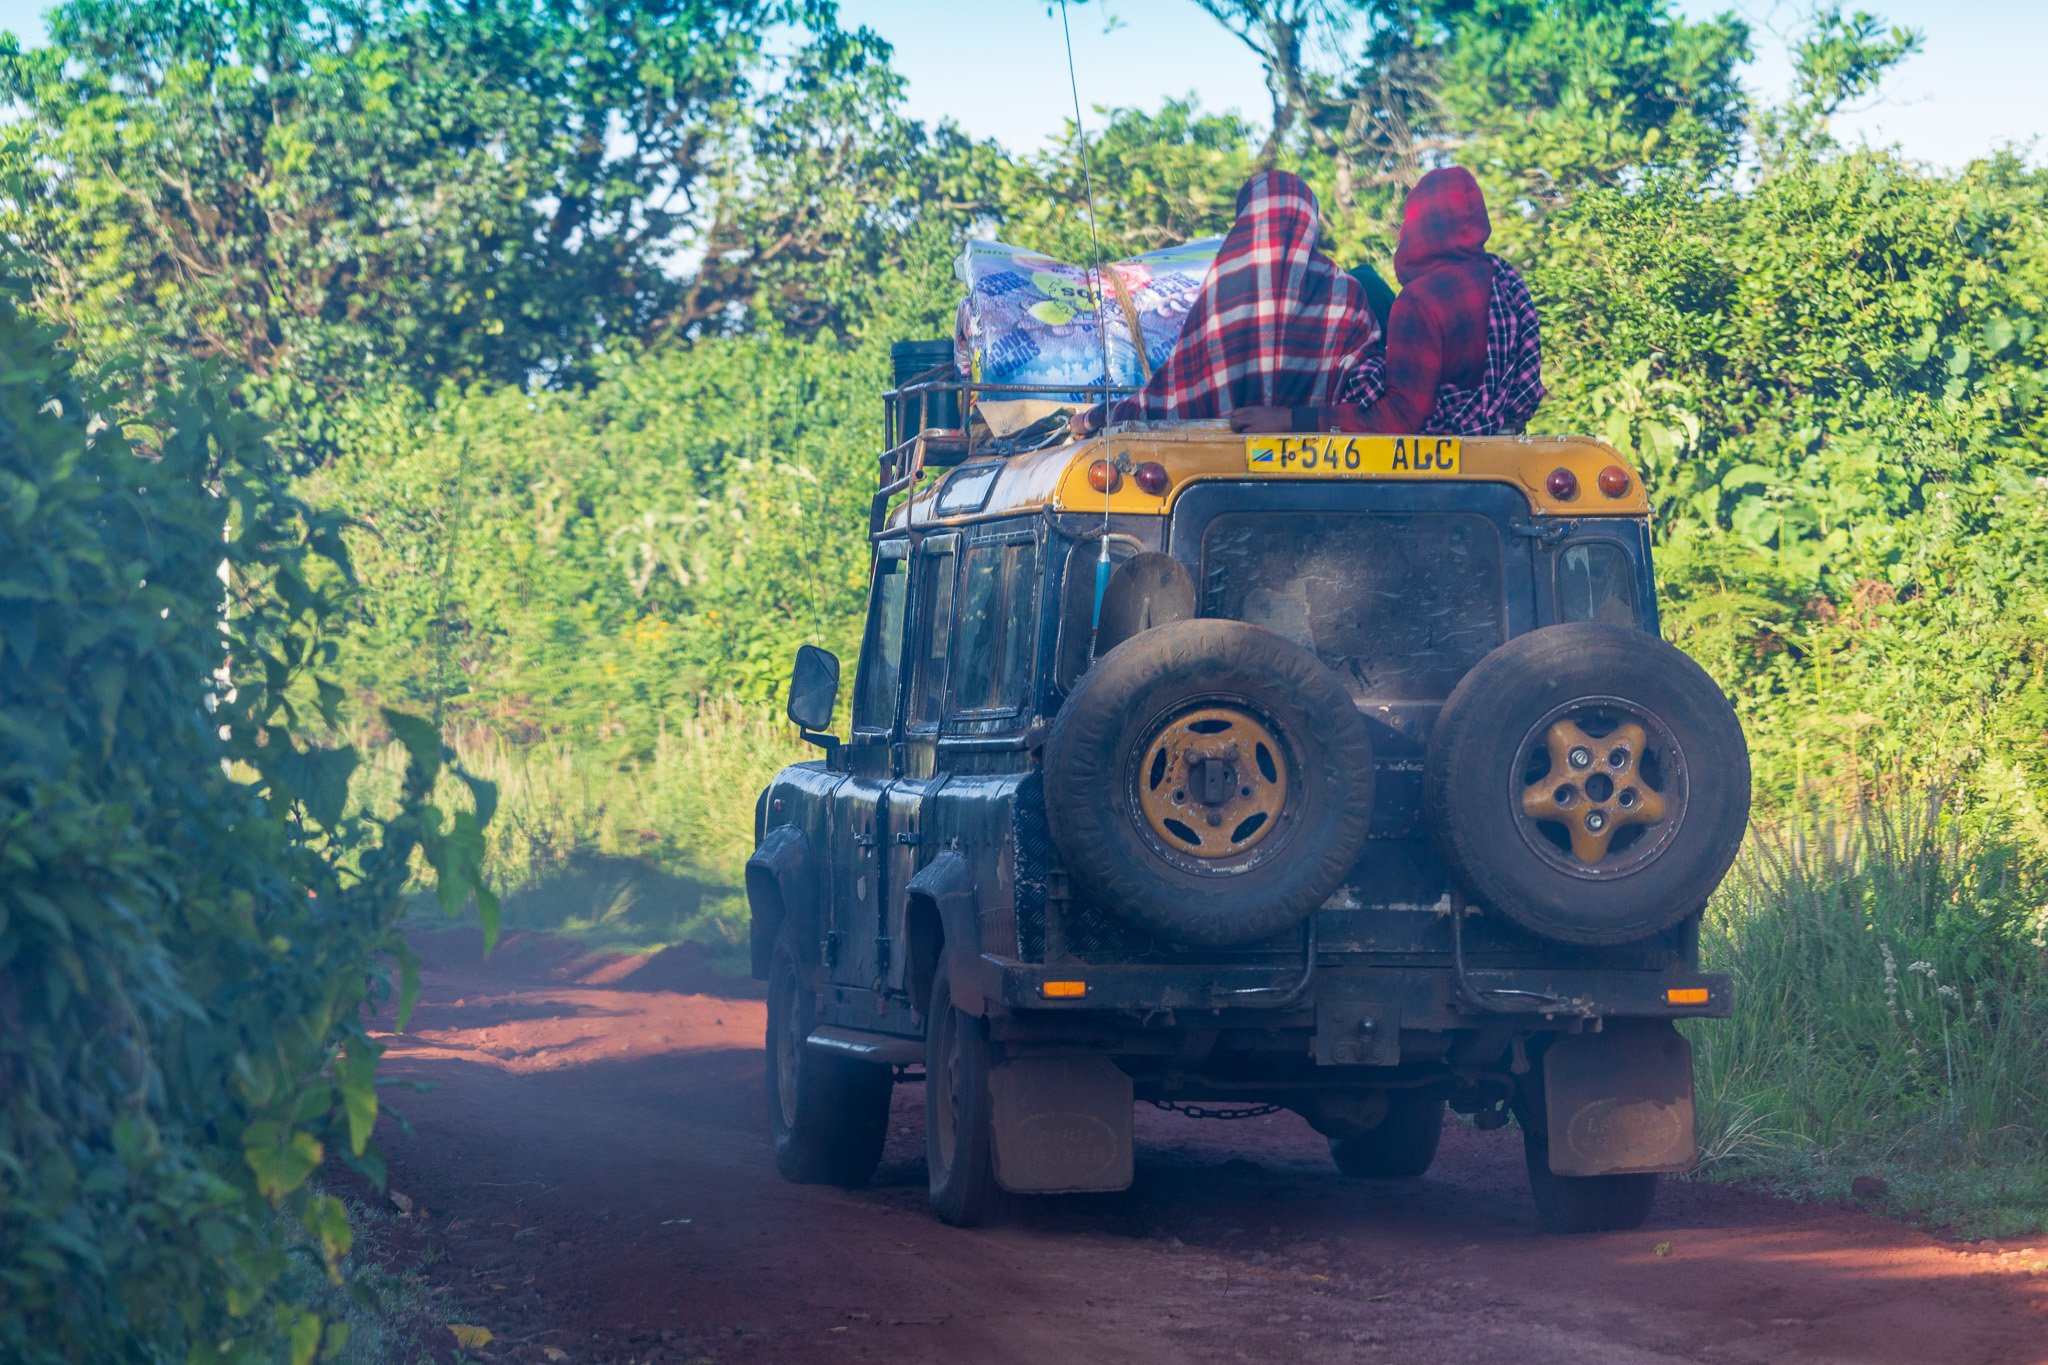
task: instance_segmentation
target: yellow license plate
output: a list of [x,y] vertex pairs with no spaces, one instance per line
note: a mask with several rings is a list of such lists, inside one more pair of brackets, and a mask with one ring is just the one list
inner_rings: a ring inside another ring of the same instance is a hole
[[1454,437],[1318,435],[1252,437],[1247,440],[1247,468],[1252,475],[1326,477],[1382,475],[1434,477],[1455,476],[1460,472],[1461,441]]

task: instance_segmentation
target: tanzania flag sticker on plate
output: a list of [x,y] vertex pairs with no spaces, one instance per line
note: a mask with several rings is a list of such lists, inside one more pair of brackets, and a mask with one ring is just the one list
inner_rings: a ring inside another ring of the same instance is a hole
[[1316,435],[1262,436],[1247,439],[1247,468],[1253,475],[1292,476],[1400,475],[1429,477],[1454,476],[1460,472],[1461,441],[1454,437]]

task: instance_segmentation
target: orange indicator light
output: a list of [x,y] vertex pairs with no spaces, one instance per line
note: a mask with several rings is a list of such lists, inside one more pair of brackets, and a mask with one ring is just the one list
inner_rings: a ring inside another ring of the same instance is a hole
[[1113,493],[1122,483],[1122,474],[1116,467],[1105,460],[1097,460],[1090,464],[1087,473],[1088,482],[1095,491],[1105,493]]
[[1671,988],[1666,991],[1667,1003],[1674,1006],[1695,1005],[1706,1005],[1710,999],[1710,990],[1705,987],[1692,987],[1688,988]]
[[1087,989],[1085,982],[1079,981],[1046,981],[1040,985],[1040,993],[1046,999],[1074,999],[1084,997]]

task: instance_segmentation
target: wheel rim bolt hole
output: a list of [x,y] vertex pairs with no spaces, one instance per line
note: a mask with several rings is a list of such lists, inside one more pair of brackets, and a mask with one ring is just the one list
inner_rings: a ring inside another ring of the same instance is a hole
[[1568,753],[1568,762],[1572,768],[1582,770],[1591,766],[1592,758],[1590,751],[1583,747],[1575,747]]
[[1577,797],[1576,788],[1569,784],[1564,784],[1556,788],[1553,794],[1553,798],[1559,807],[1567,807],[1573,804]]
[[1630,754],[1627,748],[1619,747],[1609,752],[1607,761],[1610,767],[1617,770],[1623,769],[1629,764]]
[[1633,808],[1637,801],[1637,794],[1634,788],[1625,788],[1619,794],[1617,800],[1619,805],[1625,808]]
[[1585,826],[1588,831],[1597,833],[1605,828],[1607,821],[1604,812],[1597,809],[1588,812],[1585,818]]

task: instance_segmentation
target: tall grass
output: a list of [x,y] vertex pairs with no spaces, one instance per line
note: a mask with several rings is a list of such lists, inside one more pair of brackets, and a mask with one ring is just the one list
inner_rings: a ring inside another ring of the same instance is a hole
[[2039,867],[2021,842],[1949,810],[1935,794],[1893,800],[1845,813],[1810,811],[1786,825],[1754,832],[1740,864],[1709,911],[1702,948],[1708,965],[1736,977],[1735,1016],[1693,1028],[1708,1174],[1764,1180],[1799,1193],[1846,1196],[1859,1175],[1878,1178],[1886,1205],[1970,1232],[2032,1232],[2048,1224],[2048,919]]
[[[802,745],[790,724],[766,709],[712,702],[638,750],[555,744],[516,744],[482,730],[460,734],[455,741],[456,758],[468,772],[496,784],[499,810],[490,828],[486,871],[503,897],[505,927],[545,929],[582,939],[593,948],[644,951],[687,940],[730,950],[745,941],[743,864],[752,849],[755,800],[777,769],[816,753]],[[388,751],[373,762],[359,796],[374,803],[386,787],[396,790],[397,759]]]

